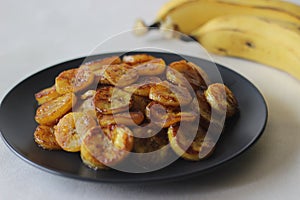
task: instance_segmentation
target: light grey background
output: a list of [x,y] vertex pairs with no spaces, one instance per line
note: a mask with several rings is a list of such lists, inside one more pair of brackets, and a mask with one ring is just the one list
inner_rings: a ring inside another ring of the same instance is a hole
[[[24,200],[41,199],[128,199],[196,199],[224,200],[257,199],[287,199],[299,199],[300,171],[300,133],[300,82],[292,78],[287,74],[266,66],[237,59],[214,56],[216,61],[242,74],[255,84],[261,91],[265,97],[269,108],[269,121],[264,134],[257,144],[242,156],[208,174],[184,181],[178,182],[134,185],[93,183],[75,180],[50,174],[33,167],[20,159],[7,148],[2,140],[0,140],[0,199],[20,199]],[[63,61],[87,55],[96,45],[111,36],[131,28],[136,18],[141,17],[148,23],[152,22],[157,11],[166,0],[147,1],[143,0],[129,0],[123,1],[109,0],[87,0],[83,1],[71,0],[60,1],[56,0],[49,1],[33,0],[22,1],[10,0],[0,0],[0,100],[2,100],[8,91],[15,85],[25,78],[40,70]]]

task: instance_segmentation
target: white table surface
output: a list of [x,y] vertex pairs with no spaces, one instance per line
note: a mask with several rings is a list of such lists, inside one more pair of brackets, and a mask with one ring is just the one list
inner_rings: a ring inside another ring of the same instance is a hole
[[[269,119],[265,132],[256,145],[244,154],[233,161],[218,168],[208,174],[184,181],[164,183],[130,185],[126,184],[116,184],[94,183],[76,180],[47,173],[28,164],[11,152],[1,139],[0,142],[0,200],[17,199],[27,200],[38,199],[127,199],[208,199],[213,200],[224,199],[263,199],[282,200],[299,199],[300,193],[300,132],[300,82],[292,78],[287,74],[266,66],[237,59],[214,56],[216,61],[236,71],[246,77],[255,84],[265,97],[269,110]],[[114,0],[89,0],[81,1],[67,0],[63,1],[55,0],[50,1],[30,0],[25,1],[7,0],[0,0],[0,102],[12,87],[28,76],[51,65],[71,59],[87,55],[96,45],[111,36],[130,28],[137,17],[142,17],[148,24],[154,19],[156,11],[166,0],[153,1],[135,0],[118,1]]]

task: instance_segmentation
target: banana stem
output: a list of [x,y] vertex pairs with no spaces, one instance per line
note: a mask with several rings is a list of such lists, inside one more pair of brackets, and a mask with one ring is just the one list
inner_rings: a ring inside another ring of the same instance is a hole
[[154,22],[152,25],[148,26],[148,29],[155,28],[159,28],[161,23],[159,22]]
[[154,29],[155,30],[160,29],[163,34],[165,37],[170,39],[175,38],[179,39],[186,42],[197,42],[197,39],[194,37],[190,35],[181,34],[177,27],[170,21],[162,24],[161,22],[154,22],[154,23],[150,25],[146,25],[144,21],[140,19],[138,19],[135,24],[134,29],[134,34],[138,36],[142,36]]
[[146,25],[144,21],[140,19],[137,19],[134,25],[134,27],[133,31],[136,36],[142,36],[148,33],[151,29],[155,28],[159,28],[160,26],[160,22],[156,22],[151,25],[150,26]]

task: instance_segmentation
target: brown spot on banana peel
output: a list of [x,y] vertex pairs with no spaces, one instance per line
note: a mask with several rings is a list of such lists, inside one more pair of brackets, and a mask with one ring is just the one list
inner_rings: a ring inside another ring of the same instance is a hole
[[250,41],[246,41],[245,44],[247,47],[251,48],[255,48],[255,47],[254,43]]
[[217,52],[218,50],[219,54],[224,55],[228,55],[228,51],[226,49],[222,48],[217,48]]
[[[184,35],[180,37],[181,40],[189,42],[192,41],[198,41],[201,45],[201,42],[199,38],[200,37],[189,35],[191,36],[186,36]],[[220,53],[218,54],[225,55],[229,55],[228,51],[225,49],[221,47],[217,47],[216,50],[216,51]],[[254,42],[250,41],[245,41],[245,46],[248,48],[255,48],[255,46]],[[223,31],[227,30],[225,31],[231,31],[236,32],[245,33],[245,32],[239,29],[234,28],[232,29],[219,29],[220,31],[224,30]]]
[[[261,54],[262,56],[259,58],[253,55],[249,52],[257,51],[261,51],[259,46],[255,46],[252,48],[248,47],[246,43],[249,41],[252,41],[254,46],[256,44],[252,40],[243,38],[245,39],[243,40],[240,39],[237,45],[239,49],[230,49],[234,47],[232,46],[219,46],[217,42],[214,42],[214,45],[210,45],[210,51],[217,54],[245,59],[255,62],[271,66],[276,68],[280,70],[280,71],[284,71],[290,74],[299,80],[300,78],[300,70],[295,66],[299,66],[300,60],[299,53],[296,48],[288,45],[280,43],[280,41],[272,40],[270,41],[273,46],[281,46],[281,55],[285,55],[287,56],[286,60],[292,60],[290,61],[283,61],[279,59],[278,62],[270,61],[272,59],[263,59],[263,57],[268,57],[270,52],[272,51],[272,48],[266,49],[265,53]],[[265,36],[260,36],[260,42],[263,42],[269,38]],[[278,58],[274,58],[274,51],[273,54],[273,60]],[[256,41],[254,41],[258,44],[260,43]],[[245,50],[244,52],[241,50]],[[226,51],[219,51],[224,50]]]

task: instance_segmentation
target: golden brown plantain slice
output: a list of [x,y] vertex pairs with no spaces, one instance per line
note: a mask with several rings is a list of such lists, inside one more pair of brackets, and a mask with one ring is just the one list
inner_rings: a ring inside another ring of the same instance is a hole
[[147,54],[137,54],[133,55],[127,55],[123,56],[123,59],[122,59],[124,63],[131,65],[135,65],[141,63],[149,61],[155,58],[155,57],[152,56]]
[[131,111],[135,112],[138,111],[142,112],[145,116],[145,112],[146,106],[152,101],[149,98],[133,94],[132,97],[132,106],[130,110]]
[[[175,160],[176,159],[175,155],[171,149],[169,142],[167,133],[167,129],[159,129],[153,126],[149,127],[138,127],[133,130],[134,136],[135,134],[133,152],[135,152],[135,156],[134,163],[142,167],[151,169],[159,167],[171,161],[175,156]],[[143,137],[137,137],[141,135]]]
[[95,76],[95,80],[99,82],[101,84],[110,85],[110,82],[104,77],[104,73],[108,66],[109,67],[111,65],[120,64],[121,62],[121,61],[120,57],[116,56],[111,56],[113,57],[109,57],[94,61],[89,62],[82,65],[82,66],[86,66],[93,72]]
[[110,83],[111,84],[115,86],[122,87],[129,85],[135,82],[139,77],[139,75],[136,69],[135,69],[131,66],[124,63],[120,63],[122,64],[113,65],[109,65],[111,66],[107,67],[104,73],[104,76]]
[[52,100],[62,95],[60,94],[56,91],[56,90],[55,86],[53,86],[42,90],[35,94],[35,98],[37,101],[39,105],[43,104]]
[[196,96],[191,103],[187,109],[195,112],[200,113],[199,124],[204,130],[208,130],[209,128],[209,133],[211,134],[215,137],[219,137],[223,130],[225,118],[221,116],[216,112],[214,112],[209,104],[206,99],[203,92],[197,91]]
[[[133,151],[137,153],[146,153],[155,151],[160,149],[169,144],[168,135],[167,136],[167,131],[166,129],[162,129],[160,130],[156,128],[150,128],[150,127],[145,131],[145,127],[138,127],[132,130],[134,137],[135,135],[134,142]],[[149,135],[149,137],[146,137],[145,133]],[[141,137],[136,137],[138,136],[143,136]]]
[[56,77],[55,81],[55,85],[57,92],[61,94],[65,94],[71,92],[76,93],[88,88],[93,82],[94,80],[94,76],[93,72],[87,67],[83,66],[82,67],[66,70],[62,72]]
[[100,127],[94,127],[89,130],[86,134],[83,140],[81,148],[81,157],[84,163],[90,167],[96,169],[100,168],[104,168],[107,166],[112,166],[117,164],[127,157],[127,156],[133,147],[133,138],[132,133],[130,129],[123,125],[112,125],[107,128],[102,130]]
[[139,75],[142,76],[151,76],[158,75],[162,74],[165,70],[166,66],[166,64],[164,60],[159,58],[156,58],[149,61],[139,64],[135,65],[134,68],[135,69],[137,70]]
[[61,96],[55,99],[43,104],[39,106],[36,112],[35,118],[36,122],[42,125],[53,125],[57,123],[59,119],[72,109],[73,104],[77,103],[76,102],[76,96],[72,93],[68,93],[66,94]]
[[172,68],[168,66],[166,70],[166,79],[172,83],[183,87],[189,88],[190,84],[183,74],[175,69]]
[[131,95],[128,93],[118,88],[110,86],[104,86],[106,87],[99,88],[96,93],[94,99],[94,104],[96,109],[102,114],[113,114],[121,112],[128,110],[132,106],[132,102]]
[[127,92],[146,97],[148,97],[150,92],[151,87],[160,82],[161,82],[161,79],[157,77],[153,76],[144,76],[146,77],[141,77],[133,84],[127,86],[123,88]]
[[[201,89],[203,90],[207,88],[207,87],[210,83],[208,76],[205,71],[195,64],[191,62],[188,62],[184,60],[180,60],[182,61],[177,61],[172,63],[169,65],[170,69],[168,70],[166,75],[168,80],[173,83],[177,85],[180,85],[185,84],[182,86],[186,86],[187,82],[196,90]],[[175,70],[180,73],[184,76],[180,76],[175,72],[173,71]],[[185,79],[181,79],[184,77]]]
[[109,65],[103,66],[102,67],[95,71],[94,70],[95,80],[99,82],[98,83],[105,85],[111,85],[111,84],[107,78],[106,78],[104,74],[106,69],[110,66]]
[[83,100],[85,100],[90,98],[94,98],[94,97],[96,93],[96,90],[88,90],[79,97]]
[[206,100],[210,105],[210,106],[221,114],[225,114],[226,112],[226,117],[231,117],[237,113],[238,109],[238,104],[237,100],[232,92],[228,87],[223,84],[219,83],[216,83],[209,85],[208,89],[204,92]]
[[133,146],[133,134],[132,132],[127,126],[123,125],[111,125],[103,129],[104,133],[110,138],[114,145],[116,147],[120,150],[124,150],[129,152],[132,150]]
[[92,127],[96,126],[96,123],[94,119],[90,116],[84,113],[80,112],[71,112],[67,114],[62,118],[61,118],[55,128],[54,134],[57,142],[61,147],[63,149],[66,151],[72,152],[76,152],[80,151],[80,147],[85,133]]
[[[199,127],[195,136],[195,138],[188,138],[190,137],[189,132],[190,134],[190,130],[184,130],[180,129],[179,126],[171,126],[168,130],[168,137],[172,148],[176,154],[187,160],[196,161],[207,158],[208,157],[212,154],[215,148],[216,142],[210,135],[206,135],[206,131],[200,127]],[[192,143],[191,139],[193,139]],[[191,128],[194,129],[195,127]]]
[[196,96],[193,100],[190,105],[189,104],[191,110],[193,110],[197,109],[197,113],[200,113],[200,117],[199,120],[200,126],[206,129],[209,127],[211,120],[211,108],[207,101],[206,101],[205,97],[203,93],[199,91],[196,92]]
[[156,102],[152,101],[147,106],[145,110],[146,117],[152,122],[156,124],[158,126],[163,128],[167,128],[174,124],[178,123],[182,121],[189,122],[191,122],[195,120],[197,116],[196,113],[192,112],[182,112],[178,111],[174,108],[168,108]]
[[[97,140],[97,135],[94,135],[90,134],[90,132],[95,130],[92,130],[97,128],[95,127],[88,131],[86,136],[82,143],[80,151],[80,154],[82,162],[89,167],[95,170],[102,169],[102,170],[109,169],[108,167],[103,164],[95,157],[89,152],[92,151],[88,148],[95,148],[95,152],[97,148],[93,147],[89,147],[86,145],[92,146],[90,143],[94,142],[91,140]],[[99,132],[102,130],[99,128],[100,129]],[[103,139],[98,139],[101,140]]]
[[109,57],[93,61],[89,62],[83,64],[82,66],[87,66],[90,70],[94,72],[105,67],[109,65],[120,64],[121,62],[121,60],[119,56],[112,56],[110,57]]
[[93,118],[95,119],[97,118],[97,114],[94,104],[94,100],[93,98],[89,98],[85,100],[81,102],[81,103],[78,107],[74,108],[73,107],[73,112],[82,112],[87,114]]
[[112,115],[99,115],[98,117],[98,121],[101,127],[105,127],[114,124],[122,124],[128,126],[135,126],[141,124],[144,120],[144,114],[140,111],[136,112],[131,112],[119,113]]
[[92,117],[96,119],[96,111],[94,103],[94,97],[96,93],[96,90],[88,90],[88,91],[81,95],[80,98],[82,101],[72,109],[74,113],[75,112],[83,112],[90,115]]
[[61,148],[57,142],[55,138],[54,133],[53,127],[42,125],[38,125],[34,133],[34,139],[37,144],[44,149],[49,150],[60,150]]
[[189,91],[184,87],[177,86],[165,81],[162,82],[155,85],[150,89],[149,98],[162,104],[168,106],[182,106],[187,105],[192,101],[192,97]]

